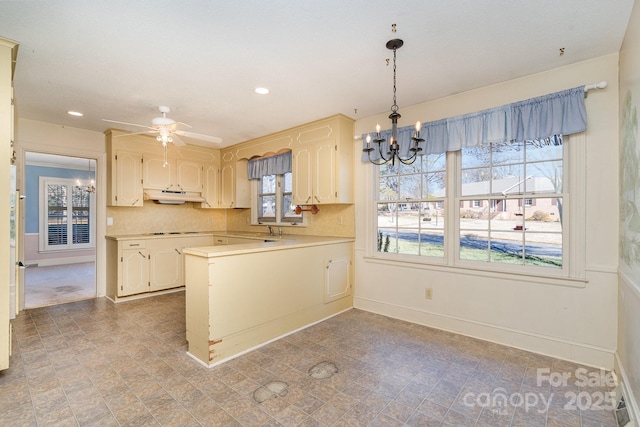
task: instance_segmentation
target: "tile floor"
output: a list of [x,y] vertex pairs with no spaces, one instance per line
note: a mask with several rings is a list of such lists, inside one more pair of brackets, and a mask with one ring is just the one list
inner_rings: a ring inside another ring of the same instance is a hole
[[[575,385],[575,375],[564,385],[554,381],[562,373],[577,373],[578,365],[413,324],[354,309],[208,370],[186,355],[184,293],[175,293],[116,305],[103,298],[23,311],[14,321],[14,352],[9,369],[0,373],[0,426],[158,426],[526,426],[616,426],[612,411],[602,410],[598,401],[608,387],[592,383],[590,387]],[[547,369],[553,381],[538,381],[537,368]]]

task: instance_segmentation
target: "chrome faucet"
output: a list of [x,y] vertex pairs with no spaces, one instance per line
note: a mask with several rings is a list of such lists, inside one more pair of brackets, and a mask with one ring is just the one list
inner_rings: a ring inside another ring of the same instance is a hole
[[274,233],[272,228],[271,225],[267,225],[269,233],[270,236],[274,236]]

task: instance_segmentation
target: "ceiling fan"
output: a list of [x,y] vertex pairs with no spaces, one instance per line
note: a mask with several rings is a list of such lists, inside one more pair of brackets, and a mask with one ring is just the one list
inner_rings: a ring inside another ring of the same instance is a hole
[[158,108],[162,116],[151,119],[151,126],[106,119],[101,119],[107,122],[145,128],[149,130],[138,132],[132,134],[145,134],[156,135],[156,139],[166,147],[167,143],[172,143],[177,146],[184,146],[185,142],[180,138],[181,136],[212,143],[218,143],[223,142],[221,138],[178,129],[178,126],[188,127],[190,130],[191,126],[185,123],[176,121],[166,116],[172,110],[166,106],[159,106]]

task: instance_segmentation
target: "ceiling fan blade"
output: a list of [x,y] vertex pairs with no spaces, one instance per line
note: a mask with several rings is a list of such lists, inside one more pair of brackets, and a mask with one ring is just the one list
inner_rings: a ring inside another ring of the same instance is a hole
[[210,136],[191,132],[185,131],[175,131],[174,134],[175,134],[189,138],[191,138],[209,142],[214,143],[221,143],[222,139],[218,137]]
[[104,121],[112,123],[121,124],[139,127],[142,127],[150,129],[154,129],[155,128],[145,125],[143,125],[126,122],[112,120],[106,119],[101,119]]
[[176,123],[184,126],[188,128],[192,128],[192,126],[186,123],[182,122],[178,122],[180,121],[176,122]]
[[174,133],[172,136],[172,141],[175,146],[184,146],[187,144]]
[[135,135],[139,135],[143,134],[151,136],[151,134],[155,133],[155,130],[147,130],[149,131],[145,131],[129,133],[119,135],[115,135],[114,138],[125,137]]

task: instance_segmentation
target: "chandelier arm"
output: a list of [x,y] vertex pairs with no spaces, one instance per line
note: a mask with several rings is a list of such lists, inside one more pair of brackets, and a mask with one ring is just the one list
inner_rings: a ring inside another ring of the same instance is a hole
[[368,153],[368,158],[369,162],[377,166],[380,166],[385,164],[390,160],[386,160],[383,156],[382,161],[380,161],[380,162],[372,160],[370,156],[370,150]]

